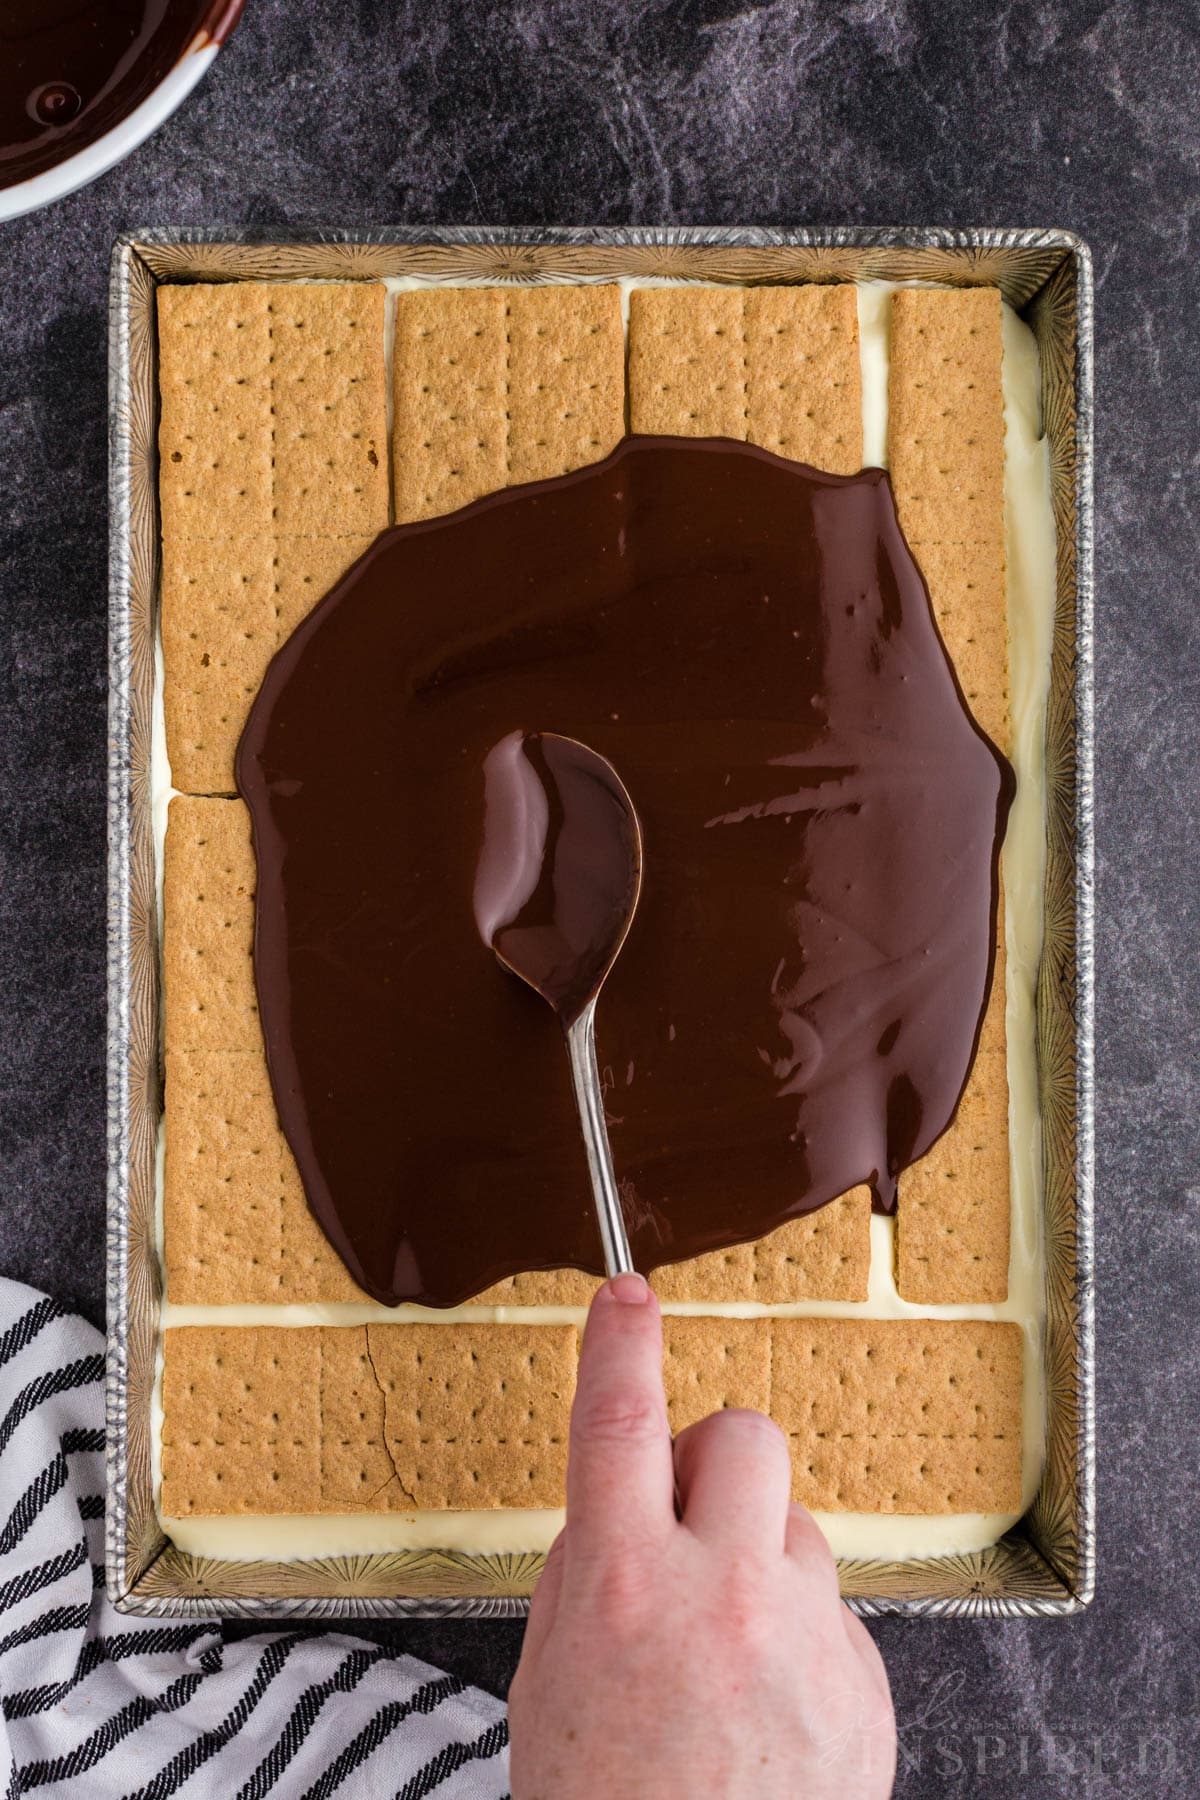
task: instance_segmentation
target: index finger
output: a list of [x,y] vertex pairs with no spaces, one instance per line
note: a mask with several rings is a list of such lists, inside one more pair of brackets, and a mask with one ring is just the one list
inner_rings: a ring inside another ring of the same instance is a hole
[[675,1524],[673,1459],[662,1376],[662,1333],[658,1302],[640,1275],[621,1275],[603,1285],[593,1300],[583,1340],[571,1423],[567,1481],[567,1531],[572,1550],[604,1556],[627,1553],[632,1537],[664,1534]]

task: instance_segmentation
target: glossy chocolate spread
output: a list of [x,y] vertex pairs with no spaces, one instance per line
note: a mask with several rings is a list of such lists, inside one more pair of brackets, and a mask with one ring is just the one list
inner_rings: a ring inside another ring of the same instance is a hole
[[258,868],[256,978],[274,1095],[314,1213],[356,1279],[380,1301],[453,1305],[512,1272],[567,1264],[601,1273],[587,1174],[558,1024],[541,999],[500,967],[476,926],[477,878],[486,835],[486,759],[509,734],[545,730],[583,740],[613,764],[635,803],[644,835],[644,884],[634,925],[604,989],[597,1031],[612,1146],[632,1248],[642,1270],[755,1237],[865,1181],[890,1206],[897,1178],[949,1125],[971,1066],[992,973],[999,849],[1013,789],[1012,771],[972,720],[937,632],[923,581],[901,535],[886,474],[826,475],[733,441],[630,438],[602,463],[557,480],[495,494],[454,515],[386,531],[291,637],[272,662],[238,749],[238,782],[252,813]]

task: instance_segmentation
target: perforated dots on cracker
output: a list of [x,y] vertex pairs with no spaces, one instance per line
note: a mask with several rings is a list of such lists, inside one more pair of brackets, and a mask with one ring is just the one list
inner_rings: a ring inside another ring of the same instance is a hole
[[801,1319],[773,1321],[772,1414],[788,1437],[793,1457],[793,1497],[815,1510],[894,1513],[1017,1512],[1021,1497],[1021,1333],[1017,1325],[987,1321]]
[[858,1301],[866,1299],[870,1258],[870,1196],[867,1188],[858,1188],[829,1205],[784,1224],[764,1238],[656,1270],[650,1280],[661,1300],[670,1303],[756,1302],[768,1305],[811,1299]]
[[624,431],[624,349],[618,290],[604,286],[422,290],[398,295],[395,332],[393,452],[396,520],[402,522],[444,514],[499,488],[563,474],[604,457]]
[[164,932],[163,951],[166,1051],[189,1049],[260,1050],[262,1042],[252,964],[256,872],[247,810],[241,801],[178,796],[170,803],[164,861]]
[[374,534],[389,523],[384,348],[384,289],[379,283],[317,284],[271,283],[268,304],[272,414],[272,530],[280,536],[332,537]]
[[728,288],[680,287],[635,290],[630,296],[629,357],[630,428],[637,433],[729,437],[758,444],[790,459],[844,474],[859,469],[862,457],[861,382],[856,301],[853,286]]
[[267,284],[161,285],[157,292],[161,410],[159,432],[161,512],[164,536],[228,537],[267,529],[271,516],[273,476],[272,465],[269,296]]
[[265,1059],[261,1051],[177,1050],[168,1053],[165,1092],[165,1153],[163,1236],[169,1300],[177,1304],[337,1302],[365,1299],[309,1211],[295,1163],[278,1122]]
[[731,1407],[770,1411],[771,1338],[769,1321],[670,1316],[663,1320],[664,1356],[664,1381],[671,1429],[675,1433],[713,1412]]

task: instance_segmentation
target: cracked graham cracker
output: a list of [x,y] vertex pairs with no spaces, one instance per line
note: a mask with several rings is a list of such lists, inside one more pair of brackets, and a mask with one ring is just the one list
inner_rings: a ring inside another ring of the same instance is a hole
[[856,294],[852,283],[829,286],[734,288],[680,287],[634,290],[630,295],[628,384],[631,429],[634,433],[726,437],[748,441],[793,460],[838,473],[857,472],[862,462],[861,380]]
[[619,291],[612,285],[566,287],[422,289],[397,296],[393,362],[393,446],[395,518],[400,523],[443,514],[504,487],[557,476],[604,458],[624,433],[624,347]]
[[567,1430],[577,1362],[574,1327],[448,1324],[351,1327],[182,1327],[164,1333],[161,1509],[169,1518],[218,1513],[305,1513],[555,1506],[561,1503],[565,1479]]
[[[889,463],[900,523],[926,578],[938,624],[976,719],[1003,750],[1010,748],[1004,490],[1001,300],[997,288],[940,289],[902,288],[892,295],[889,391]],[[1011,1204],[1009,1161],[1004,928],[1001,908],[996,967],[976,1061],[955,1120],[924,1158],[900,1177],[897,1222],[897,1284],[904,1299],[925,1304],[999,1302],[1007,1295]]]
[[[303,1513],[559,1506],[563,1501],[569,1414],[576,1372],[577,1337],[573,1326],[436,1324],[329,1328],[185,1327],[164,1334],[162,1510],[169,1518],[209,1513]],[[795,1498],[818,1510],[923,1514],[1017,1511],[1021,1492],[1021,1334],[1017,1325],[979,1321],[669,1318],[664,1321],[664,1380],[673,1431],[727,1406],[769,1411],[789,1439]]]

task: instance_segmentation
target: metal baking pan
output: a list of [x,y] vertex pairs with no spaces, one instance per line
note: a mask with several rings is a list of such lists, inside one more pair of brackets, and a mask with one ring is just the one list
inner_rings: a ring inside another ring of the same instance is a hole
[[567,281],[652,275],[740,283],[921,279],[951,284],[995,283],[1032,326],[1041,350],[1043,425],[1049,436],[1057,539],[1057,593],[1047,731],[1045,939],[1037,993],[1038,1074],[1043,1136],[1046,1276],[1046,1463],[1033,1507],[998,1544],[980,1553],[901,1562],[842,1562],[844,1596],[859,1614],[1020,1616],[1069,1614],[1088,1604],[1094,1585],[1093,1100],[1093,754],[1092,281],[1088,249],[1071,233],[1049,230],[658,228],[650,229],[401,229],[254,234],[156,228],[123,236],[113,250],[110,308],[110,676],[108,834],[107,1584],[118,1609],[148,1615],[503,1616],[524,1612],[541,1557],[412,1550],[292,1562],[216,1562],[184,1554],[165,1537],[156,1518],[152,1478],[151,1410],[162,1277],[155,1242],[155,1146],[162,1101],[156,892],[151,820],[151,712],[158,591],[156,285],[187,280],[375,278],[408,274],[449,281]]

